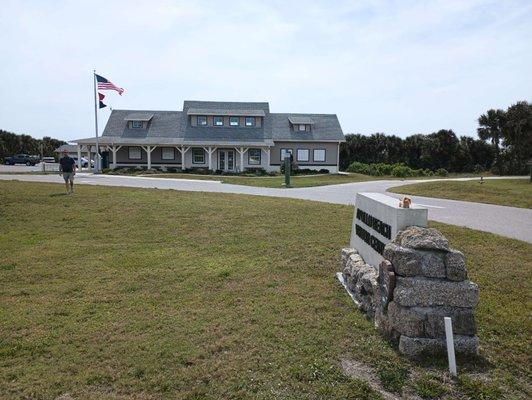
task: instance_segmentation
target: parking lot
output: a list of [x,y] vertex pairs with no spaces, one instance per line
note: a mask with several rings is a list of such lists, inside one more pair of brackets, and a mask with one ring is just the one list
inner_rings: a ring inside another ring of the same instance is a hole
[[19,173],[40,172],[44,172],[42,171],[48,172],[59,171],[59,163],[44,163],[44,171],[43,168],[43,164],[39,163],[34,166],[27,166],[22,164],[10,165],[6,165],[0,164],[0,173]]

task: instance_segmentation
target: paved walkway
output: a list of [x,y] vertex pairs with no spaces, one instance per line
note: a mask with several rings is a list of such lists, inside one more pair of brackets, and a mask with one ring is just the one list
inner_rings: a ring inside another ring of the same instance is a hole
[[[345,204],[352,205],[357,192],[384,192],[391,187],[414,183],[427,182],[427,180],[411,180],[407,182],[395,180],[385,180],[303,188],[282,189],[223,184],[217,181],[173,179],[161,178],[101,175],[95,175],[84,173],[78,173],[76,179],[76,183],[81,184],[166,189],[189,191],[229,193],[304,199],[339,204]],[[436,221],[494,233],[532,243],[532,209],[527,209],[459,201],[413,196],[413,202],[429,208],[429,219]],[[41,182],[63,183],[62,178],[57,175],[16,175],[0,175],[0,180],[13,180]],[[451,180],[467,180],[476,178],[459,178]],[[392,196],[399,197],[399,195],[387,193]]]

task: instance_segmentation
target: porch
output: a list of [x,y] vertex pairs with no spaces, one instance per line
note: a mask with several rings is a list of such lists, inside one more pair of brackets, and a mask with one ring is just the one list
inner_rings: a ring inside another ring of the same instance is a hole
[[[185,145],[180,146],[163,144],[147,144],[149,145],[131,143],[117,144],[108,144],[102,143],[99,147],[102,158],[109,168],[113,169],[127,166],[131,167],[142,166],[148,169],[156,167],[174,167],[183,170],[193,168],[205,168],[213,171],[220,170],[227,172],[241,172],[248,168],[262,168],[266,170],[271,170],[270,161],[271,146],[241,146],[213,145],[207,146]],[[94,146],[88,143],[83,145],[79,140],[77,145],[78,167],[81,167],[81,159],[84,155],[89,159],[95,159]],[[89,163],[89,172],[91,167]]]

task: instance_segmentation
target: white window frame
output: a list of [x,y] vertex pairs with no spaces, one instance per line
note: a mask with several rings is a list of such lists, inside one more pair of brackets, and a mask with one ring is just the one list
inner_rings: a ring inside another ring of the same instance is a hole
[[306,125],[304,124],[299,124],[298,129],[300,131],[306,131]]
[[[175,160],[175,148],[171,147],[162,147],[161,150],[161,159],[164,160]],[[171,152],[170,155],[171,155],[169,158],[169,151]]]
[[293,155],[293,149],[289,148],[281,148],[280,151],[280,157],[281,163],[284,162],[285,157],[285,153],[289,153],[289,154]]
[[[229,117],[229,125],[232,126],[239,126],[240,124],[240,118],[238,117],[233,116]],[[236,123],[233,123],[232,119],[236,119]]]
[[[213,125],[216,126],[224,126],[224,120],[223,116],[214,116],[213,119]],[[220,123],[217,122],[217,120],[218,118]]]
[[131,128],[134,129],[142,129],[143,125],[142,121],[131,121]]
[[[142,158],[142,150],[140,146],[128,146],[128,159],[133,160],[141,160]],[[136,153],[132,155],[132,149],[133,150],[139,151],[138,152],[138,157],[132,156],[135,155],[137,154],[137,153]]]
[[[297,149],[297,161],[305,162],[309,162],[310,158],[310,153],[309,149]],[[306,158],[301,157],[300,154],[304,153],[302,152],[306,152]]]
[[[326,149],[314,149],[313,152],[313,161],[316,162],[325,162],[326,160]],[[323,158],[317,157],[317,152],[323,152]]]
[[[249,127],[253,127],[256,126],[256,117],[252,116],[247,116],[249,117],[245,117],[245,126]],[[251,122],[252,120],[252,123],[248,123],[248,118]]]
[[[195,164],[205,164],[205,152],[203,148],[193,148],[192,151],[192,163]],[[197,156],[201,156],[202,161],[197,161]],[[197,153],[201,150],[201,154]]]
[[[261,160],[262,150],[259,148],[252,148],[248,149],[248,164],[251,165],[261,165]],[[258,152],[258,155],[256,155],[252,156],[251,153],[253,152]]]
[[[196,117],[196,122],[198,126],[207,126],[208,124],[208,118],[207,116],[199,115],[197,116]],[[205,123],[200,123],[200,118],[204,118],[205,119]]]

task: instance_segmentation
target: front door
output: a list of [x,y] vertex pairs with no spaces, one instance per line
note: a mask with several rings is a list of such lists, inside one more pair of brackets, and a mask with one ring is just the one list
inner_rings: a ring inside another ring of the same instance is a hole
[[235,163],[234,150],[228,149],[220,149],[219,152],[219,169],[223,171],[234,171],[235,165]]

